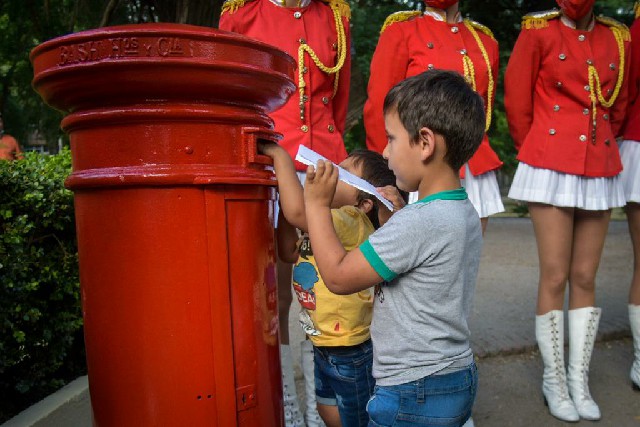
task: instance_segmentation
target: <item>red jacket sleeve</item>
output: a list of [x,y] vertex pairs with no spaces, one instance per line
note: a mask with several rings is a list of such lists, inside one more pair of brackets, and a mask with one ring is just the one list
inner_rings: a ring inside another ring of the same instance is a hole
[[366,144],[368,149],[381,153],[386,146],[387,142],[383,116],[383,105],[385,96],[391,88],[406,77],[409,61],[409,53],[400,28],[402,24],[392,24],[381,34],[371,62],[368,86],[368,98],[364,107],[364,122],[366,133]]
[[233,32],[241,34],[243,33],[239,27],[239,23],[238,20],[234,19],[234,13],[225,12],[220,16],[218,28],[222,30]]
[[346,49],[347,49],[345,62],[339,74],[339,81],[338,90],[335,97],[334,104],[334,118],[336,127],[339,133],[344,136],[346,125],[346,118],[349,105],[349,94],[351,74],[351,35],[349,21],[345,18],[343,18],[343,22],[346,38]]
[[522,30],[514,47],[506,69],[504,86],[505,92],[504,102],[508,122],[511,135],[515,143],[516,150],[519,150],[531,127],[533,116],[533,99],[541,58],[540,47],[535,33],[543,30]]
[[629,47],[630,52],[629,57],[629,72],[627,76],[628,84],[628,99],[627,110],[623,127],[624,130],[629,131],[632,127],[634,131],[637,127],[637,124],[630,122],[632,116],[637,107],[634,106],[640,99],[640,19],[636,19],[630,28],[631,38],[631,43]]

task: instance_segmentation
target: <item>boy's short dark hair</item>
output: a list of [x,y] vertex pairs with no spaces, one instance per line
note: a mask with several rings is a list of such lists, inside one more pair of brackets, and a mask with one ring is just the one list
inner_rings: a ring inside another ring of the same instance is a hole
[[[395,175],[391,169],[389,169],[387,160],[379,153],[365,149],[356,149],[347,156],[352,159],[354,166],[361,167],[362,173],[361,178],[369,182],[376,187],[383,187],[389,185],[396,186],[396,179]],[[376,229],[380,227],[378,215],[379,206],[380,202],[372,195],[359,189],[358,196],[358,204],[366,199],[371,199],[374,203],[374,207],[370,213],[369,218]],[[399,191],[406,203],[408,196],[407,192]]]
[[414,142],[418,141],[420,128],[427,127],[444,138],[447,149],[445,160],[455,170],[460,169],[474,154],[481,142],[485,132],[485,120],[484,102],[459,73],[441,70],[429,70],[420,74],[401,81],[390,90],[384,100],[383,110],[385,115],[395,110],[398,114],[400,120]]

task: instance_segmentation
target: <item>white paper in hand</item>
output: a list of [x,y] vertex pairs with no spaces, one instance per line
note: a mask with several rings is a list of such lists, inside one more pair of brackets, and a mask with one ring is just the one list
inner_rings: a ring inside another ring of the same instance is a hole
[[[393,204],[389,201],[381,196],[373,185],[361,178],[356,176],[342,168],[336,165],[339,171],[339,179],[344,182],[358,189],[366,192],[374,196],[379,200],[391,211],[393,211]],[[312,150],[300,144],[295,160],[303,164],[315,166],[319,160],[329,160]]]

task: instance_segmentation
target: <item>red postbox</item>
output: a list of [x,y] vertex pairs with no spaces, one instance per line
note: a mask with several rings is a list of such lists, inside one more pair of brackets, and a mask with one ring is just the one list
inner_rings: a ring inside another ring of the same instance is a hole
[[30,53],[35,72],[33,86],[49,105],[68,113],[61,126],[70,136],[74,170],[65,185],[74,190],[88,369],[94,426],[278,426],[283,425],[273,233],[275,178],[267,166],[271,161],[256,152],[258,140],[278,141],[267,113],[281,106],[295,89],[293,82],[294,61],[283,52],[241,36],[212,29],[174,24],[149,24],[106,28],[69,35],[43,43]]

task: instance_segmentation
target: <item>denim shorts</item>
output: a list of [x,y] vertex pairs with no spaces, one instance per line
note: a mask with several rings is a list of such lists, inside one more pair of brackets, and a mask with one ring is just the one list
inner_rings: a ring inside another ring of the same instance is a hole
[[358,345],[343,347],[314,347],[315,378],[316,396],[318,403],[333,406],[337,405],[343,427],[367,426],[369,417],[366,411],[366,406],[373,392],[374,382],[372,375],[372,366],[373,356],[371,340]]
[[376,386],[367,407],[370,418],[369,426],[430,426],[447,427],[462,426],[470,416],[477,389],[477,370],[475,362],[465,368],[448,374],[428,376],[416,381],[394,386]]

